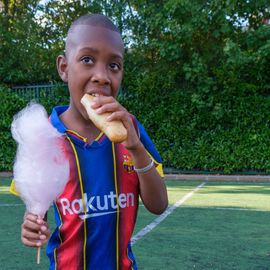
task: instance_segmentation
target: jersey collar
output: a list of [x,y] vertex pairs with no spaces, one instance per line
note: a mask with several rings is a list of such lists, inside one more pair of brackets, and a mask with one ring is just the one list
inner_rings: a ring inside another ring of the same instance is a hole
[[[59,116],[68,109],[68,106],[58,106],[54,108],[53,109],[50,118],[50,120],[53,126],[61,133],[65,133],[70,135],[78,141],[78,142],[83,141],[84,146],[86,142],[85,141],[82,136],[71,130],[70,130],[64,125]],[[108,140],[107,135],[106,137],[104,133],[100,133],[99,135],[92,144],[92,146],[97,146]]]
[[68,109],[68,106],[58,106],[54,108],[53,109],[50,118],[50,120],[53,126],[61,133],[65,133],[67,130],[67,128],[60,119],[59,116]]

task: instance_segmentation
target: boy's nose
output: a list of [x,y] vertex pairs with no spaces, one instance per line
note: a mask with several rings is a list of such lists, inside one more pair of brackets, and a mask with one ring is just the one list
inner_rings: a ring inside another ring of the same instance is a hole
[[103,84],[101,85],[108,84],[110,83],[110,80],[107,69],[104,67],[96,67],[94,71],[93,69],[93,75],[92,73],[91,81],[94,83]]

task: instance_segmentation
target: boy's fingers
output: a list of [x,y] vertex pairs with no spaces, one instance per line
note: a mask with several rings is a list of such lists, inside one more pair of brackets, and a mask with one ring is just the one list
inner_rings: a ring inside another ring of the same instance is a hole
[[116,111],[118,112],[114,112],[107,117],[108,122],[109,121],[118,120],[122,120],[125,116],[125,112],[121,111]]
[[38,218],[38,216],[30,213],[28,213],[24,216],[24,220],[28,220],[34,222],[36,222]]
[[[41,225],[38,224],[28,219],[27,221],[26,219],[22,225],[22,229],[33,231],[40,231],[41,229]],[[44,226],[43,224],[42,226]]]
[[46,236],[48,238],[50,235],[50,229],[47,227],[45,227],[44,230],[41,228],[41,234]]
[[[113,112],[111,113],[118,112],[123,112],[128,114],[126,115],[129,115],[128,111],[114,98],[111,96],[98,96],[93,99],[93,103],[92,108],[95,109],[98,114],[101,114],[107,112]],[[115,116],[117,117],[116,118],[114,117],[111,118],[117,120],[115,119],[121,120],[124,115],[125,114],[119,114]]]
[[26,238],[22,237],[21,239],[23,244],[27,246],[34,247],[40,247],[44,245],[45,243],[44,241],[40,240],[36,241],[30,240]]
[[46,223],[42,218],[38,217],[36,221],[39,225],[42,225]]
[[29,241],[28,239],[22,237],[21,240],[24,245],[32,247],[36,247],[37,246],[36,242]]
[[109,117],[108,115],[107,121],[118,120],[120,120],[124,122],[129,125],[132,125],[132,121],[130,117],[130,114],[125,110],[121,111],[117,111],[113,112]]
[[36,232],[28,231],[24,230],[22,233],[22,237],[30,240],[38,240],[42,239],[39,237],[41,236],[40,234]]
[[115,103],[107,103],[103,105],[97,109],[96,110],[97,113],[100,114],[107,112],[111,112],[123,110],[122,107],[121,108],[119,104],[114,102]]
[[50,235],[50,230],[46,226],[42,226],[46,230],[32,231],[32,230],[28,228],[24,228],[22,225],[21,237],[22,243],[28,246],[37,247],[42,246],[47,242]]
[[43,223],[45,224],[40,225],[27,219],[28,220],[25,220],[21,227],[21,233],[22,237],[29,239],[27,240],[33,239],[37,240],[43,238],[44,240],[48,238],[50,235],[50,231],[48,226],[46,222]]
[[115,102],[115,99],[111,96],[96,96],[93,100],[94,103],[100,106],[101,106],[107,103]]
[[43,234],[41,234],[39,238],[41,239],[39,240],[46,240],[47,238],[47,236]]
[[26,216],[25,214],[24,221],[30,221],[36,223],[40,225],[45,224],[45,221],[40,217],[39,217],[36,215],[28,213]]

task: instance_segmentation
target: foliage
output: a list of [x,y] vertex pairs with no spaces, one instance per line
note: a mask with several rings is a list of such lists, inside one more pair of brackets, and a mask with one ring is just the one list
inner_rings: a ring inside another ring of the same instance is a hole
[[[8,85],[35,83],[46,81],[58,81],[58,76],[55,67],[55,58],[64,48],[64,39],[70,23],[77,17],[88,12],[101,12],[108,15],[118,24],[126,45],[125,73],[120,100],[144,125],[161,153],[165,164],[182,170],[195,170],[218,171],[229,173],[249,170],[260,172],[270,172],[270,164],[268,160],[270,145],[269,135],[270,89],[270,26],[264,24],[264,19],[270,18],[268,1],[239,1],[235,0],[223,1],[152,0],[114,1],[58,1],[52,0],[42,5],[37,1],[4,1],[8,4],[0,15],[0,62],[0,79]],[[49,112],[53,105],[68,101],[66,95],[62,93],[55,99],[42,99],[43,103]],[[10,168],[14,149],[5,149],[9,158],[2,163],[3,150],[1,152],[1,169]],[[5,113],[5,131],[9,130],[10,117]],[[9,144],[8,134],[4,134],[3,148]],[[17,104],[9,116],[23,104]]]
[[0,12],[0,45],[0,55],[1,63],[0,74],[1,82],[7,83],[11,85],[23,83],[32,81],[36,82],[44,80],[50,80],[51,78],[50,69],[51,65],[47,66],[47,61],[52,61],[51,55],[48,53],[47,44],[42,43],[41,34],[42,28],[36,20],[35,16],[39,8],[38,3],[40,1],[33,0],[29,1],[5,1],[6,5],[4,11]]
[[[156,5],[156,1],[137,1],[138,20],[134,32],[137,36],[136,42],[127,55],[128,62],[124,85],[126,89],[127,105],[146,125],[165,161],[165,165],[184,170],[222,171],[227,173],[245,171],[270,172],[270,165],[268,159],[270,142],[269,137],[269,105],[269,62],[270,50],[269,46],[270,26],[262,25],[262,18],[270,18],[266,2],[232,1],[159,1],[160,5]],[[242,20],[249,21],[249,27],[243,28]],[[132,101],[132,99],[138,100],[143,96],[142,103]]]
[[25,106],[26,102],[21,98],[13,94],[8,88],[4,87],[0,87],[0,98],[1,102],[0,111],[1,118],[0,119],[0,149],[1,147],[0,156],[0,170],[6,170],[11,168],[13,161],[16,146],[15,143],[12,139],[10,131],[11,127],[11,123],[14,115],[22,108]]
[[[12,168],[13,162],[15,155],[16,146],[15,142],[12,138],[11,133],[11,125],[13,118],[13,116],[26,106],[29,100],[19,96],[11,90],[4,86],[0,86],[0,98],[1,102],[0,111],[1,118],[0,119],[0,150],[0,170],[11,170]],[[43,94],[37,102],[41,103],[46,109],[49,114],[53,107],[57,105],[63,105],[68,104],[68,95],[67,90],[64,86],[59,86],[54,89],[55,92],[54,95],[48,96]]]

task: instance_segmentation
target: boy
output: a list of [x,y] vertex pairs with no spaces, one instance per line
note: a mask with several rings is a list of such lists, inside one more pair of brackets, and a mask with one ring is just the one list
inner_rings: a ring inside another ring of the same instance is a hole
[[[146,208],[153,213],[160,214],[166,209],[168,202],[166,188],[157,168],[162,172],[160,157],[151,141],[140,123],[124,108],[115,100],[123,75],[123,65],[124,45],[118,30],[114,24],[105,16],[96,14],[82,16],[71,25],[66,40],[65,55],[60,55],[57,59],[57,66],[59,74],[62,80],[68,83],[70,95],[70,103],[68,107],[56,107],[53,111],[50,119],[53,126],[66,136],[65,151],[70,163],[70,177],[64,191],[54,204],[56,227],[48,243],[47,254],[50,260],[50,269],[71,270],[90,270],[137,269],[131,249],[130,242],[136,219],[139,194]],[[120,144],[114,144],[90,121],[85,110],[80,101],[85,93],[96,95],[93,107],[100,114],[107,112],[111,113],[108,120],[121,120],[126,128],[128,133],[127,140]],[[38,247],[45,244],[50,234],[48,224],[30,213],[25,213],[21,235],[22,241],[26,246]]]

